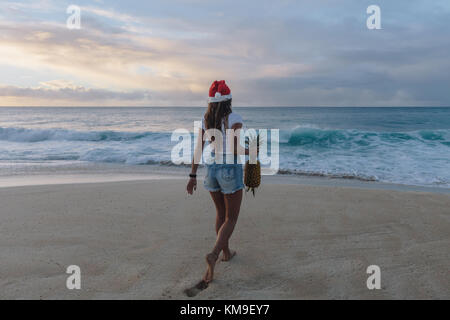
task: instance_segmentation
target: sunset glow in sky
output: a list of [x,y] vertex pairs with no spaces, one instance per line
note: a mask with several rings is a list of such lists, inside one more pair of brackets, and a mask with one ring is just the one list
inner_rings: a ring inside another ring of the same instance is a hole
[[[214,80],[226,79],[232,91],[236,106],[450,106],[450,0],[397,0],[249,1],[151,0],[105,1],[51,0],[19,1],[1,0],[0,8],[0,106],[205,106],[209,85]],[[366,8],[372,4],[380,5],[382,12],[382,30],[368,30],[366,26]],[[81,30],[70,30],[66,28],[67,8],[72,3],[82,8]]]

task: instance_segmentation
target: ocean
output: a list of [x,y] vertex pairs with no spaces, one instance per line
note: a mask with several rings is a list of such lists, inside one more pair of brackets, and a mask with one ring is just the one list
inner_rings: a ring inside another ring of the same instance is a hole
[[[242,115],[246,129],[280,129],[280,174],[290,174],[364,180],[417,186],[450,187],[450,108],[425,107],[383,108],[320,108],[292,107],[256,108],[237,107],[232,110]],[[120,108],[62,108],[0,108],[0,176],[27,176],[51,167],[65,170],[96,164],[98,169],[107,164],[116,164],[118,168],[131,168],[144,165],[161,166],[171,166],[171,151],[177,142],[171,142],[171,135],[174,129],[185,128],[192,132],[194,128],[194,121],[200,121],[206,109],[185,107],[143,108],[126,107]]]

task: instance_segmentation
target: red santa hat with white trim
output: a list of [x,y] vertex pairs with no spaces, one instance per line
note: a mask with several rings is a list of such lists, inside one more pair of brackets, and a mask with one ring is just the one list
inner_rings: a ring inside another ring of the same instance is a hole
[[212,83],[212,84],[210,88],[209,93],[208,103],[215,102],[220,102],[232,99],[231,91],[225,82],[225,80],[217,81],[217,80]]

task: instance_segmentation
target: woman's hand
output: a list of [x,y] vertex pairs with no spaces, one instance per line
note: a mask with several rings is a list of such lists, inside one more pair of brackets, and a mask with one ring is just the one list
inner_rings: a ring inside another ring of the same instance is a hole
[[190,179],[187,185],[187,190],[188,194],[192,195],[195,190],[196,190],[197,186],[197,179],[195,178],[190,178]]

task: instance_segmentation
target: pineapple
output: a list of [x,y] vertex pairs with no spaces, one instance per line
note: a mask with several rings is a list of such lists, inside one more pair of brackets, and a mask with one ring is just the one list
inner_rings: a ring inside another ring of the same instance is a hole
[[[261,165],[259,160],[253,158],[254,156],[250,155],[249,157],[252,157],[252,163],[248,160],[245,165],[244,183],[247,188],[247,192],[251,190],[255,197],[255,189],[259,187],[261,182]],[[249,149],[256,146],[259,151],[260,141],[260,136],[259,134],[255,137],[251,138],[247,138],[246,143]],[[253,161],[256,160],[256,164],[255,161]]]

